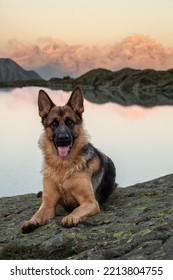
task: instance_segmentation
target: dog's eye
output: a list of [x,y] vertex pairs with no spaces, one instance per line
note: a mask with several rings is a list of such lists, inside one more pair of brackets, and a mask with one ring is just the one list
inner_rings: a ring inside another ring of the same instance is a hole
[[53,129],[57,128],[59,124],[58,120],[54,120],[50,125],[51,128]]
[[65,123],[67,126],[73,126],[74,125],[74,121],[72,119],[68,118],[66,118]]

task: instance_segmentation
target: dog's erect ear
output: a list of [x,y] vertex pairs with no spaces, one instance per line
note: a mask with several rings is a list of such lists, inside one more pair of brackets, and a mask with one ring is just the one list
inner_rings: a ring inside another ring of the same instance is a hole
[[38,98],[38,102],[39,114],[42,119],[46,117],[49,113],[53,106],[54,108],[55,104],[52,101],[48,95],[44,90],[40,90],[39,93]]
[[81,90],[78,86],[77,88],[74,89],[67,104],[69,106],[73,109],[74,112],[80,116],[81,116],[81,115],[84,111],[83,98]]

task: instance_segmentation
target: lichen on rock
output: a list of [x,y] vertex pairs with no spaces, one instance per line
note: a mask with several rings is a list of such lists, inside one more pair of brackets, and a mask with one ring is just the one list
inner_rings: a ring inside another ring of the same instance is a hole
[[118,194],[114,194],[103,207],[101,212],[75,227],[69,229],[61,227],[61,222],[62,216],[57,216],[45,225],[26,235],[22,234],[20,224],[25,220],[31,217],[40,205],[41,201],[35,194],[30,194],[4,198],[0,198],[0,206],[1,210],[0,215],[1,224],[0,229],[0,259],[135,259],[173,259],[173,253],[172,249],[173,245],[173,208],[172,204],[173,198],[173,174],[139,184],[130,187],[118,189]]

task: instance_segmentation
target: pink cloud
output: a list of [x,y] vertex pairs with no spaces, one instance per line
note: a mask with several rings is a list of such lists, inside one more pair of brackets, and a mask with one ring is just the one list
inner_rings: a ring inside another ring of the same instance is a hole
[[173,62],[173,48],[165,48],[159,43],[147,37],[140,35],[133,35],[127,37],[121,41],[112,46],[107,46],[99,47],[93,46],[89,47],[80,45],[69,45],[62,40],[49,38],[39,38],[35,44],[26,45],[14,39],[9,42],[11,52],[8,56],[13,59],[23,67],[29,69],[36,69],[38,72],[44,69],[46,78],[51,78],[52,74],[49,72],[51,68],[55,76],[67,74],[74,76],[78,76],[91,69],[99,67],[115,70],[125,67],[140,68],[140,69],[151,68],[158,70],[162,70],[172,68]]

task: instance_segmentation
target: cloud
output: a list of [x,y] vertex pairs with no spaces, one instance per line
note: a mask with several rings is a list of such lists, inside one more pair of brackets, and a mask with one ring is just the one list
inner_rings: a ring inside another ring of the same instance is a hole
[[29,69],[37,70],[43,77],[48,79],[52,77],[67,75],[70,75],[74,77],[78,76],[94,68],[102,67],[103,68],[107,68],[115,71],[124,67],[129,67],[142,69],[147,68],[152,68],[158,70],[164,70],[172,67],[173,63],[173,48],[165,48],[159,43],[148,37],[140,35],[132,35],[125,38],[120,42],[116,43],[115,45],[99,47],[93,46],[89,47],[80,45],[69,45],[62,40],[50,38],[39,38],[35,44],[24,44],[14,39],[9,41],[10,51],[11,49],[9,56],[23,67]]
[[146,68],[165,69],[168,67],[168,63],[167,56],[168,58],[167,50],[163,48],[163,46],[162,45],[147,37],[142,36],[138,35],[134,35],[126,38],[121,42],[117,44],[110,50],[109,57],[113,62],[117,60],[117,64],[121,65],[121,63],[123,63],[125,67],[126,66],[138,68]]

